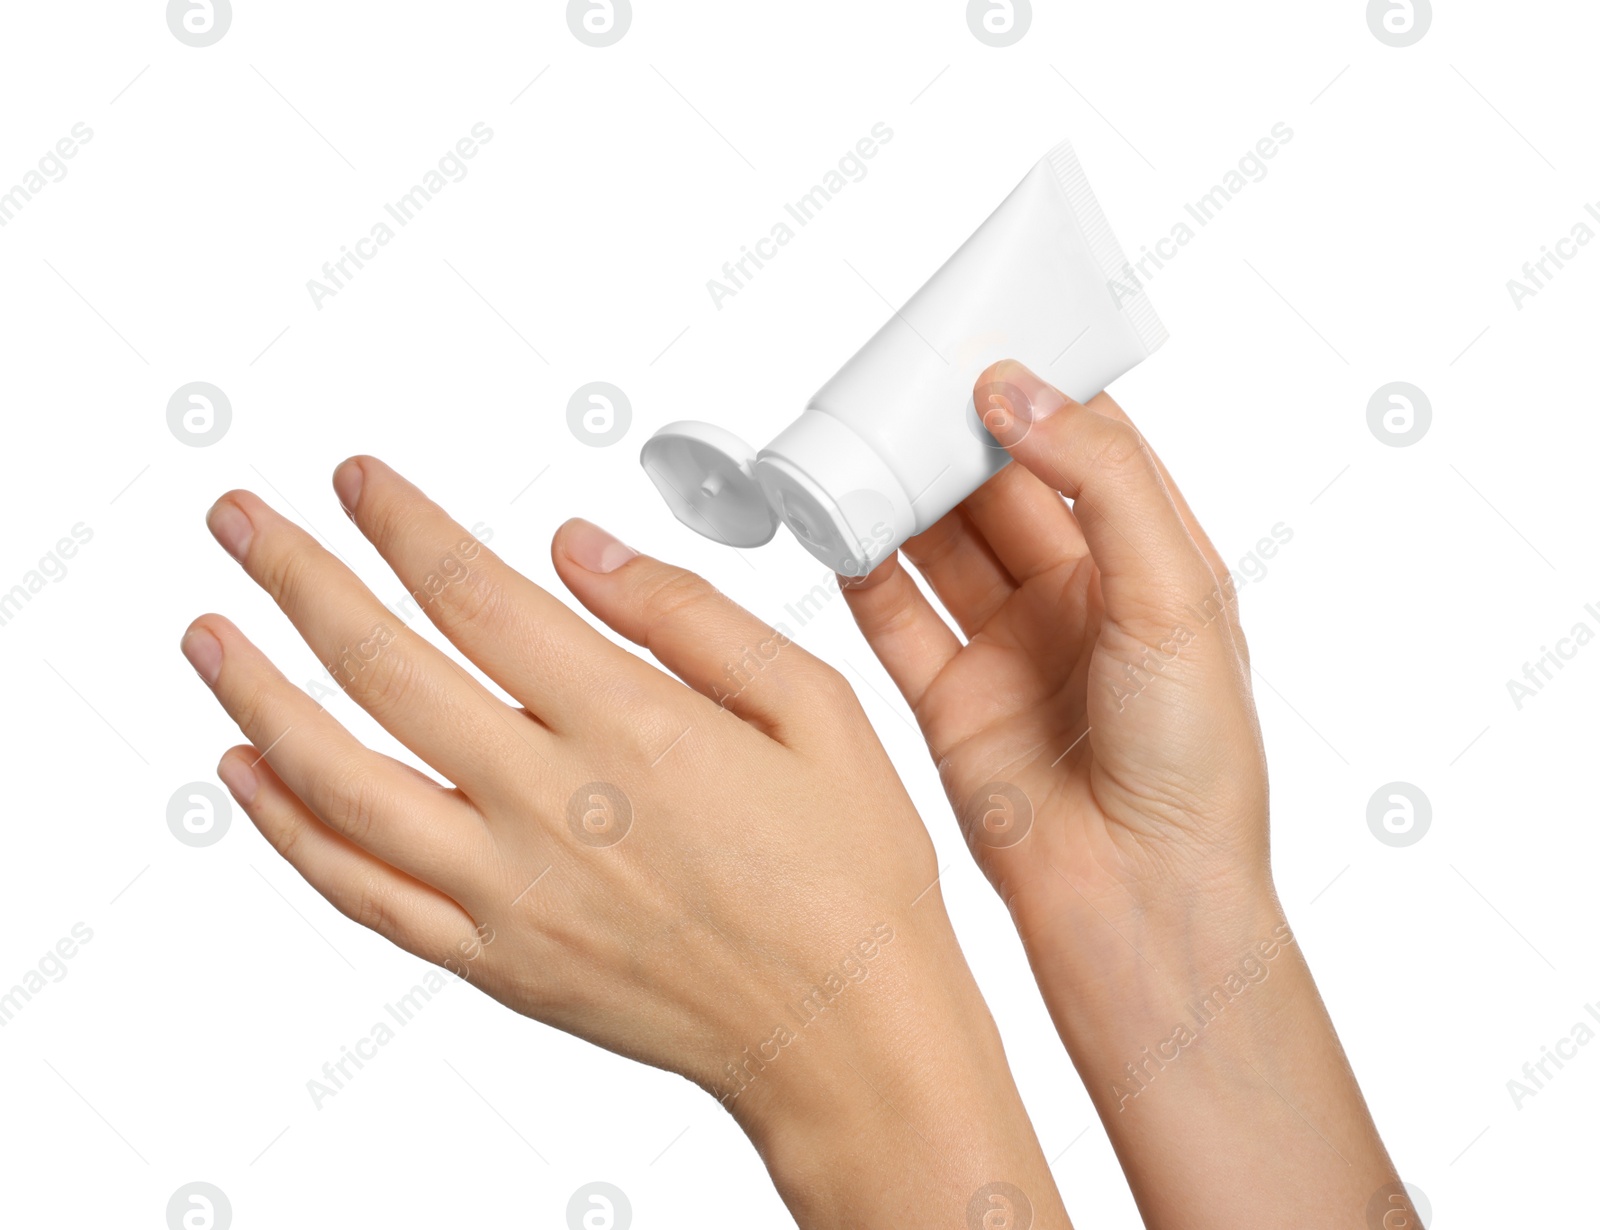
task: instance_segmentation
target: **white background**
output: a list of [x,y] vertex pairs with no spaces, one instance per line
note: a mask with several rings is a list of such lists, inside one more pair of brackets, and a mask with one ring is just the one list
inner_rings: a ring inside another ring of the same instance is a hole
[[[367,450],[400,467],[540,582],[557,589],[546,548],[561,519],[586,514],[640,548],[696,568],[771,621],[823,576],[788,533],[741,558],[673,522],[635,462],[638,444],[664,421],[703,416],[765,442],[1061,136],[1071,137],[1125,249],[1152,244],[1280,121],[1294,139],[1149,285],[1172,341],[1116,387],[1231,560],[1283,521],[1294,537],[1242,593],[1272,771],[1276,874],[1282,897],[1401,1173],[1429,1195],[1437,1228],[1508,1223],[1590,1201],[1600,1046],[1589,1046],[1518,1110],[1506,1086],[1596,1000],[1593,645],[1518,710],[1505,684],[1600,602],[1593,547],[1595,244],[1517,310],[1505,285],[1600,202],[1593,124],[1594,5],[1450,3],[1415,46],[1391,49],[1369,32],[1362,2],[1040,6],[1026,38],[1000,51],[972,36],[960,3],[639,4],[626,38],[597,51],[570,34],[560,4],[238,3],[228,35],[205,50],[182,45],[147,2],[7,6],[0,46],[0,192],[82,121],[94,137],[0,232],[1,591],[20,581],[76,522],[94,537],[0,632],[8,825],[0,873],[0,990],[82,921],[94,937],[0,1033],[7,1222],[160,1227],[174,1189],[204,1179],[229,1194],[236,1226],[560,1226],[573,1189],[603,1178],[629,1193],[637,1227],[789,1225],[754,1154],[721,1109],[682,1080],[626,1063],[453,987],[319,1111],[305,1082],[367,1031],[424,967],[338,916],[277,859],[240,813],[217,845],[190,849],[167,830],[166,804],[238,737],[177,651],[179,633],[196,613],[227,612],[297,679],[318,676],[314,655],[205,533],[203,512],[224,489],[246,485],[314,528],[393,601],[404,592],[336,508],[328,477],[340,458]],[[1074,1219],[1085,1228],[1138,1224],[1110,1148],[1040,1006],[1005,912],[969,861],[919,737],[837,599],[795,635],[849,673],[950,865],[942,884]],[[480,120],[495,134],[456,182],[319,311],[305,285]],[[720,312],[704,286],[881,120],[895,133],[869,168]],[[568,396],[594,379],[627,391],[634,424],[617,446],[587,447],[566,426]],[[217,445],[189,448],[167,429],[168,396],[197,379],[227,392],[234,421]],[[1415,446],[1387,447],[1367,428],[1368,397],[1396,379],[1426,390],[1433,425]],[[1432,800],[1432,829],[1408,849],[1380,844],[1365,823],[1369,796],[1400,779]],[[387,748],[383,735],[341,695],[332,711]]]

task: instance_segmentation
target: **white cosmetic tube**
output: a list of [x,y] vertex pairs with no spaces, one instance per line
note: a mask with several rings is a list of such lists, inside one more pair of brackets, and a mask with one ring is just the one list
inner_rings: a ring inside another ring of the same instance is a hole
[[1159,347],[1167,335],[1143,291],[1127,273],[1126,260],[1069,144],[1063,142],[1048,153],[966,242],[814,396],[802,414],[759,453],[722,428],[691,422],[670,423],[645,442],[640,461],[680,521],[718,541],[741,547],[767,542],[781,520],[820,561],[844,576],[863,576],[892,555],[906,538],[925,530],[1011,460],[982,424],[972,388],[983,370],[1000,359],[1016,359],[1076,400],[1086,401]]

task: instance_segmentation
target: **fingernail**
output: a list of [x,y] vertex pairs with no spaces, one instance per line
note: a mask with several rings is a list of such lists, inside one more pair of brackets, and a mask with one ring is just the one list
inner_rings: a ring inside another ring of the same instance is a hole
[[336,494],[347,515],[353,516],[360,497],[364,480],[364,472],[359,462],[354,459],[348,459],[336,470],[333,477],[333,483]]
[[627,546],[599,527],[585,520],[575,518],[568,527],[565,549],[569,557],[580,566],[591,572],[603,574],[612,572],[636,556],[638,552]]
[[220,673],[222,661],[222,647],[219,640],[205,628],[192,628],[181,641],[181,650],[186,658],[208,686],[215,686]]
[[212,508],[207,518],[208,527],[220,544],[238,561],[242,563],[253,536],[253,525],[242,509],[231,501],[224,499],[218,501]]
[[1013,404],[1013,399],[998,391],[992,391],[988,397],[988,408],[981,417],[984,428],[1000,439],[1020,418]]
[[218,776],[241,805],[248,806],[255,797],[258,787],[258,778],[252,767],[245,763],[242,758],[230,755],[224,757],[217,767]]
[[1009,414],[1021,423],[1036,423],[1044,420],[1069,403],[1070,399],[1021,364],[1013,362],[1005,366],[1002,376],[991,388],[989,402],[991,407]]

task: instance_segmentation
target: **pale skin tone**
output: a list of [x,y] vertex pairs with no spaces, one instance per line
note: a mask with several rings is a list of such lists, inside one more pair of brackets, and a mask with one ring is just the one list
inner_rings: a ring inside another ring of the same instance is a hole
[[[1147,1225],[1162,1230],[1364,1226],[1373,1196],[1398,1181],[1275,892],[1269,867],[1267,774],[1235,593],[1226,566],[1155,454],[1109,395],[1078,405],[1017,363],[998,364],[975,386],[986,423],[1016,461],[903,550],[958,626],[952,630],[896,559],[843,589],[861,630],[914,712],[977,860],[1011,911],[1052,1016],[1112,1140]],[[1392,1195],[1386,1227],[1420,1226],[1403,1195]],[[1021,819],[1014,797],[988,788],[998,781],[1022,792]]]
[[[407,629],[336,559],[252,494],[231,492],[209,514],[211,531],[278,603],[347,692],[439,776],[431,778],[363,747],[220,616],[202,616],[184,637],[183,651],[251,742],[226,754],[218,771],[265,837],[334,906],[414,954],[447,967],[518,1011],[689,1078],[718,1098],[751,1137],[800,1226],[967,1226],[974,1196],[999,1181],[1025,1193],[1036,1230],[1069,1224],[938,892],[933,847],[843,678],[690,574],[632,551],[585,521],[563,525],[551,549],[558,576],[593,616],[652,653],[665,672],[620,649],[494,555],[381,461],[355,457],[334,475],[341,503],[446,636],[511,702]],[[1017,460],[905,550],[957,623],[950,628],[895,560],[843,588],[861,629],[914,710],[978,861],[1010,908],[1057,1027],[1099,1110],[1150,1227],[1359,1226],[1396,1177],[1273,889],[1268,857],[1266,771],[1236,603],[1225,567],[1161,464],[1108,396],[1078,406],[1017,365],[998,365],[977,382],[987,424]],[[1418,1224],[1397,1195],[1387,1226]],[[1024,1224],[980,1199],[994,1226]]]
[[[609,641],[558,599],[517,573],[381,461],[355,457],[335,471],[335,489],[346,511],[480,678],[409,629],[347,568],[300,529],[247,491],[224,495],[207,517],[212,533],[274,600],[349,695],[438,776],[429,776],[364,746],[218,614],[198,618],[182,639],[184,653],[250,742],[225,754],[218,772],[264,837],[333,906],[415,955],[450,969],[517,1011],[688,1078],[719,1099],[750,1137],[801,1227],[965,1226],[973,1194],[999,1180],[1026,1192],[1039,1230],[1070,1226],[985,1008],[941,903],[933,845],[845,680],[690,573],[632,551],[586,521],[565,524],[551,551],[560,579],[596,618],[653,653],[663,671]],[[728,668],[755,652],[761,665],[726,703]]]

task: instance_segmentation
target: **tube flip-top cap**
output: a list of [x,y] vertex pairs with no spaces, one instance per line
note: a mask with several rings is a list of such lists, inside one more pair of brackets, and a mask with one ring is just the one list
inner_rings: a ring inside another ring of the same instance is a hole
[[915,510],[893,470],[860,435],[832,415],[808,409],[761,451],[754,472],[772,507],[811,554],[838,574],[863,577],[888,558],[915,528]]
[[753,473],[757,451],[731,432],[710,423],[681,420],[662,427],[647,440],[641,449],[640,462],[675,516],[688,527],[713,540],[734,547],[756,547],[773,539],[779,520]]

